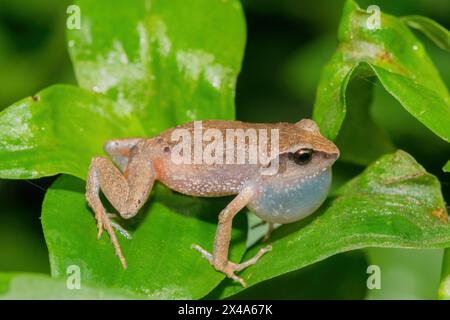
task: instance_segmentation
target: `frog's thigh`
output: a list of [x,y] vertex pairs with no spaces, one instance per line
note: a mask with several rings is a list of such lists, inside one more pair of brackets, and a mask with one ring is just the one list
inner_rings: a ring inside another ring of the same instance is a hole
[[130,152],[133,147],[137,145],[138,142],[142,140],[138,138],[133,138],[129,139],[120,139],[110,140],[106,142],[103,148],[105,152],[109,155],[115,164],[119,167],[122,172],[124,172],[129,162]]
[[155,177],[151,163],[144,158],[145,154],[139,153],[130,161],[126,169],[126,178],[112,162],[105,158],[99,157],[93,159],[89,170],[88,183],[88,202],[90,198],[98,198],[99,191],[101,190],[108,200],[123,218],[130,218],[135,215],[146,201],[154,183]]
[[97,210],[91,205],[99,206],[100,199],[99,196],[100,190],[102,191],[108,200],[113,206],[116,209],[120,212],[124,210],[126,200],[128,196],[129,190],[127,181],[117,167],[108,159],[101,157],[97,157],[92,160],[89,170],[86,196],[89,203],[95,212]]

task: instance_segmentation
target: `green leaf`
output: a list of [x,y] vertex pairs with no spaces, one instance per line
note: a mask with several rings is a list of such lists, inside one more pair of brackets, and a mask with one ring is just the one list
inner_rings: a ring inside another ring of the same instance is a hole
[[[342,150],[342,159],[359,164],[366,164],[393,148],[386,134],[378,128],[371,118],[370,111],[361,109],[370,107],[370,97],[363,101],[347,101],[348,88],[349,82],[358,81],[378,85],[375,79],[412,115],[437,135],[446,141],[450,141],[450,128],[448,124],[450,117],[450,95],[422,44],[417,39],[401,19],[382,13],[380,29],[369,29],[366,24],[371,14],[359,8],[354,1],[348,0],[345,5],[338,36],[339,44],[335,53],[323,70],[317,92],[313,115],[325,135],[333,140],[337,137],[337,144]],[[367,91],[371,90],[370,86],[361,91],[356,91],[356,95],[368,96]]]
[[443,171],[446,172],[450,172],[450,160],[448,161],[447,162],[443,168]]
[[[282,274],[299,269],[338,253],[365,247],[426,248],[446,247],[450,245],[450,226],[443,221],[447,215],[438,180],[432,175],[426,172],[413,158],[403,151],[384,156],[371,165],[361,174],[344,185],[314,215],[304,220],[278,228],[273,234],[272,241],[273,250],[262,258],[256,265],[243,271],[240,275],[246,279],[249,287]],[[240,287],[227,281],[222,287],[221,297],[226,297],[241,291]],[[247,252],[243,260],[253,256],[262,245],[258,245]]]
[[[52,277],[65,277],[68,266],[75,265],[80,266],[82,283],[127,289],[154,299],[199,299],[210,291],[224,278],[223,274],[215,271],[196,250],[191,249],[191,244],[199,244],[205,248],[212,249],[217,220],[217,214],[225,206],[229,198],[212,199],[201,199],[175,194],[164,188],[160,188],[136,218],[129,221],[121,221],[121,225],[131,232],[133,239],[129,240],[118,234],[120,243],[129,268],[123,269],[106,234],[98,241],[95,220],[85,201],[85,185],[84,181],[63,174],[48,191],[43,204],[42,221],[46,241],[49,251]],[[241,213],[236,219],[235,228],[232,233],[231,259],[238,262],[245,251],[246,233],[247,229],[245,215]]]
[[446,248],[444,255],[443,263],[442,268],[441,282],[440,285],[438,292],[438,297],[439,299],[443,299],[450,300],[450,250]]
[[[19,97],[23,97],[57,81],[73,83],[75,79],[69,63],[69,56],[65,46],[65,31],[64,24],[67,17],[66,9],[69,5],[70,0],[55,1],[29,0],[25,1],[8,2],[2,1],[0,7],[4,23],[0,24],[0,63],[1,67],[0,80],[2,87],[0,94],[0,111],[12,103]],[[9,29],[12,24],[16,26],[13,30]]]
[[[380,288],[367,291],[366,299],[375,300],[394,300],[398,299],[402,300],[409,299],[419,300],[430,299],[436,299],[436,294],[438,289],[443,252],[445,250],[439,249],[428,249],[418,250],[398,249],[376,248],[369,248],[364,251],[366,251],[370,265],[377,265],[380,269],[381,275]],[[366,273],[366,279],[370,276]]]
[[0,300],[42,300],[46,300],[91,299],[143,299],[144,296],[124,290],[87,286],[80,282],[80,289],[69,289],[64,279],[56,279],[44,274],[20,273],[0,273]]
[[11,179],[23,179],[54,175],[60,173],[67,173],[84,179],[92,156],[103,153],[101,148],[107,139],[142,133],[132,121],[128,122],[126,126],[121,126],[122,120],[115,111],[112,101],[99,94],[94,94],[74,86],[56,85],[44,90],[33,97],[23,99],[0,113],[0,177]]
[[97,92],[103,93],[116,102],[116,106],[124,116],[138,117],[142,121],[142,126],[147,134],[156,134],[167,127],[197,119],[234,119],[234,94],[237,75],[240,69],[245,42],[245,29],[243,13],[239,1],[201,0],[190,1],[188,6],[184,0],[135,1],[132,6],[127,2],[113,2],[106,0],[81,0],[77,2],[83,14],[81,30],[68,31],[68,44],[78,82],[84,88]]
[[[450,144],[437,136],[409,113],[381,86],[377,86],[374,90],[374,99],[371,107],[372,115],[375,121],[381,125],[395,144],[400,149],[407,150],[416,160],[430,172],[436,173],[440,179],[439,174],[446,159],[448,159],[450,154]],[[434,50],[443,51],[438,48]]]
[[402,18],[407,24],[409,26],[422,32],[436,44],[436,45],[445,50],[450,51],[450,32],[442,26],[433,20],[426,17],[414,15],[412,16],[407,16]]
[[[352,109],[348,113],[335,142],[339,147],[342,155],[340,159],[344,161],[355,163],[361,165],[365,165],[371,162],[382,154],[389,153],[395,151],[395,147],[385,132],[374,123],[369,108],[372,101],[372,90],[373,84],[369,81],[350,81],[346,88],[346,104]],[[353,77],[357,74],[361,73],[364,68],[362,65],[350,75]]]

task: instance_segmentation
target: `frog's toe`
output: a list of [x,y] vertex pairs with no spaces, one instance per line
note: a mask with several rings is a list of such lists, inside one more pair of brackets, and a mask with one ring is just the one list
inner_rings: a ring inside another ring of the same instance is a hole
[[245,287],[246,285],[245,281],[241,278],[235,275],[234,272],[236,268],[237,264],[228,261],[225,265],[218,265],[214,263],[214,256],[210,253],[198,245],[193,244],[191,247],[201,253],[202,257],[206,259],[216,270],[223,273],[228,277],[238,282],[243,286]]
[[111,220],[110,222],[111,226],[126,238],[130,240],[132,239],[132,237],[130,233],[126,230],[118,223],[112,220],[118,218],[117,214],[107,213],[107,215]]
[[192,244],[191,247],[192,248],[196,250],[201,253],[202,257],[206,259],[211,264],[213,264],[213,255],[198,245],[194,244]]
[[97,238],[99,239],[101,238],[103,230],[103,222],[102,218],[97,218],[97,231],[98,229]]
[[270,251],[271,251],[272,247],[270,245],[263,248],[259,250],[257,254],[252,258],[242,263],[234,263],[229,261],[225,264],[218,264],[214,262],[214,256],[210,253],[201,247],[197,245],[192,245],[191,247],[196,250],[200,252],[205,259],[218,271],[224,273],[228,277],[239,283],[244,287],[247,286],[246,282],[240,277],[235,274],[236,271],[240,271],[254,264],[259,260],[261,256]]
[[119,243],[114,232],[114,228],[115,229],[122,233],[123,231],[128,234],[124,229],[110,219],[110,214],[103,211],[97,215],[97,211],[96,213],[98,232],[98,238],[100,239],[103,229],[105,229],[109,235],[112,243],[124,269],[128,268],[127,267],[126,260],[122,253]]
[[239,264],[235,264],[234,270],[236,271],[240,271],[252,265],[256,264],[263,255],[268,252],[272,250],[272,246],[270,245],[260,249],[256,255],[252,258],[244,262]]
[[242,279],[244,278],[239,277],[234,274],[234,272],[229,273],[231,274],[227,274],[228,277],[241,284],[244,288],[248,286],[247,285],[246,282]]

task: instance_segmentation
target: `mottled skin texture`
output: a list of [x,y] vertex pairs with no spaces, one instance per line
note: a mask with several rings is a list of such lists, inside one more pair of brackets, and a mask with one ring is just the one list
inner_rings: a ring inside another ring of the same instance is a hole
[[[113,229],[118,226],[111,221],[98,195],[102,191],[108,200],[123,218],[127,219],[135,216],[148,198],[155,180],[159,181],[171,189],[190,196],[213,197],[232,195],[237,195],[220,214],[212,255],[197,245],[192,245],[217,270],[245,286],[245,281],[234,274],[255,263],[265,253],[271,250],[270,245],[262,249],[251,259],[239,264],[228,261],[228,255],[233,217],[247,205],[258,215],[270,223],[270,230],[273,223],[288,223],[302,218],[313,212],[325,199],[331,179],[330,168],[339,155],[339,151],[335,145],[321,135],[317,126],[312,120],[305,119],[293,124],[287,123],[265,124],[245,123],[238,121],[211,120],[202,122],[204,131],[211,128],[220,130],[225,138],[227,129],[255,129],[258,134],[260,129],[279,129],[279,152],[271,158],[279,163],[277,171],[272,175],[262,174],[262,170],[269,165],[259,163],[227,164],[224,158],[223,164],[176,164],[172,161],[171,153],[177,142],[172,141],[172,134],[174,129],[187,129],[193,134],[195,126],[191,123],[166,130],[154,138],[139,138],[112,140],[107,142],[104,148],[114,162],[102,157],[93,158],[89,169],[86,196],[87,202],[94,211],[98,227],[98,237],[102,235],[103,228],[107,231],[124,268],[126,263]],[[244,151],[248,153],[248,145]],[[270,151],[270,138],[268,147]],[[204,147],[210,142],[206,141]]]

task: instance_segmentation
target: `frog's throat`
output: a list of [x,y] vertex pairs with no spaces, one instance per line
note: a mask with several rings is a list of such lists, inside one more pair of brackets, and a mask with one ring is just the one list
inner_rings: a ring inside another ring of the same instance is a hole
[[309,175],[296,180],[292,179],[283,185],[266,183],[258,187],[258,192],[250,202],[248,206],[256,215],[266,221],[276,223],[288,223],[303,219],[318,209],[325,200],[328,194],[331,184],[331,168],[329,167]]

